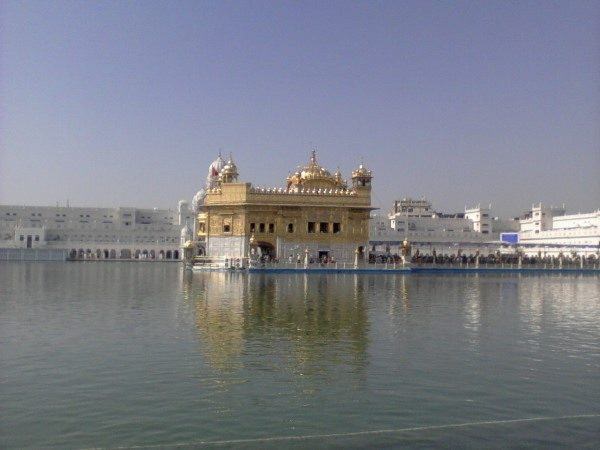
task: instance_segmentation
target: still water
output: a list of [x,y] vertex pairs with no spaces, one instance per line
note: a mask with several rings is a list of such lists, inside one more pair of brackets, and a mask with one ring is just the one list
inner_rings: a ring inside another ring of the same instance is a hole
[[183,273],[176,263],[0,263],[0,448],[112,448],[116,447],[193,448],[217,442],[228,448],[501,447],[596,447],[600,439],[600,277],[575,275],[372,275]]

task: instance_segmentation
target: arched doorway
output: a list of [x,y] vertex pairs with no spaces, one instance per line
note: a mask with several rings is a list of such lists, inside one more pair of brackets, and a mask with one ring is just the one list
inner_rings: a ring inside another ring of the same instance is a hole
[[116,259],[116,251],[115,249],[111,249],[109,254],[109,258],[112,259]]
[[276,256],[275,248],[274,247],[271,243],[260,241],[261,242],[257,242],[257,244],[259,256],[269,258],[275,258]]
[[167,250],[166,255],[166,259],[171,259],[171,255],[172,255],[170,250]]
[[156,255],[155,252],[156,251],[152,249],[151,251],[150,249],[149,256],[151,259],[155,259]]
[[110,254],[109,251],[110,250],[104,249],[104,259],[108,259]]
[[127,249],[122,249],[120,252],[120,258],[123,259],[130,259],[131,257],[131,250]]
[[179,259],[179,251],[177,250],[176,249],[173,253],[173,259]]
[[139,259],[140,257],[140,253],[141,253],[139,249],[137,250],[135,250],[135,259]]
[[359,260],[363,260],[365,256],[364,246],[359,246],[358,249],[358,258]]
[[159,259],[159,260],[163,260],[165,256],[164,251],[165,250],[160,250],[158,255]]

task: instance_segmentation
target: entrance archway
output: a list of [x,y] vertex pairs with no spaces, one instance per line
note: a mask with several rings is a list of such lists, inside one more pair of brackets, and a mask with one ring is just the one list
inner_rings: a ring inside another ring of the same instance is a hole
[[259,252],[259,256],[263,257],[274,258],[276,257],[275,247],[271,243],[260,241],[261,242],[257,242],[258,252]]
[[359,260],[363,260],[365,256],[365,250],[363,246],[359,246],[358,249],[358,256]]

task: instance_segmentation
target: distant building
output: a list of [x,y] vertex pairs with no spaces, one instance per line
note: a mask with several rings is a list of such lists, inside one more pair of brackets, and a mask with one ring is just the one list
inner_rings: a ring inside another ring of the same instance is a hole
[[402,242],[406,239],[410,242],[413,248],[424,254],[456,254],[460,251],[467,254],[476,252],[485,253],[495,252],[500,246],[499,238],[500,233],[510,231],[519,232],[519,222],[515,220],[502,220],[496,217],[492,217],[490,208],[478,206],[470,208],[466,208],[464,213],[442,213],[435,210],[430,202],[424,199],[416,200],[409,198],[404,199],[395,201],[392,212],[386,216],[377,215],[373,217],[370,226],[370,252],[377,254],[400,254]]
[[518,235],[518,244],[528,254],[551,255],[576,253],[582,255],[600,255],[600,209],[593,212],[566,215],[564,206],[559,208],[540,204],[532,206],[531,210],[525,213],[520,219],[520,231]]
[[180,201],[177,210],[165,209],[146,209],[122,207],[114,208],[34,206],[0,205],[0,248],[18,248],[61,249],[68,250],[70,257],[81,259],[118,259],[175,260],[180,259],[180,242],[182,226],[193,223],[193,214],[186,201]]
[[404,198],[401,200],[396,200],[394,203],[394,214],[400,214],[409,217],[431,217],[434,212],[431,203],[424,199],[416,200],[409,198]]
[[589,213],[565,215],[565,207],[549,207],[541,204],[535,205],[518,219],[505,219],[493,217],[490,207],[477,206],[465,209],[464,213],[442,213],[435,211],[427,200],[414,200],[406,198],[394,203],[393,212],[386,216],[377,215],[373,217],[370,226],[370,252],[377,254],[400,254],[400,248],[404,239],[408,240],[414,249],[424,254],[440,254],[475,253],[486,254],[498,252],[513,252],[520,251],[527,256],[557,256],[561,253],[566,256],[574,254],[600,257],[600,210]]

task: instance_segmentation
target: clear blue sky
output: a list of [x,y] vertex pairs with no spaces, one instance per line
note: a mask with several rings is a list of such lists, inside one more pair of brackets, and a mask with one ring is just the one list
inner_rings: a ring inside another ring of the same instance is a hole
[[348,173],[362,158],[374,173],[375,203],[386,210],[397,196],[425,196],[443,211],[462,210],[465,204],[492,203],[497,214],[513,216],[536,202],[565,203],[570,210],[591,210],[600,207],[600,1],[489,2],[378,2],[124,1],[5,1],[0,3],[0,204],[53,204],[70,199],[72,205],[174,206],[179,198],[189,198],[204,183],[207,167],[219,148],[233,153],[243,180],[264,186],[281,185],[289,170],[306,161],[312,144],[317,146],[322,165]]

